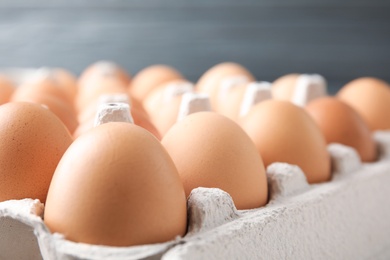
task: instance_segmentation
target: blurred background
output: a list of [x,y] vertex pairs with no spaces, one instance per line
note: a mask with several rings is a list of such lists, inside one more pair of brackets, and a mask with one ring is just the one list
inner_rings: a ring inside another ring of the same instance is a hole
[[114,1],[70,0],[1,0],[0,5],[0,68],[11,67],[29,67],[52,66],[63,67],[78,74],[88,65],[98,60],[104,59],[119,63],[133,75],[141,69],[152,64],[161,63],[174,66],[192,81],[196,81],[200,75],[212,66],[223,61],[235,61],[246,67],[260,80],[272,81],[285,74],[294,72],[305,73],[319,73],[326,77],[332,92],[354,78],[362,76],[374,76],[390,81],[390,0],[384,0],[170,0],[118,0]]

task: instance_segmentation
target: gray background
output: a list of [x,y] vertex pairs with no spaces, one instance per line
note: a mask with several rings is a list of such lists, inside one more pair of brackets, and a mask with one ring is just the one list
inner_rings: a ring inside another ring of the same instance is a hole
[[224,61],[235,61],[247,67],[258,79],[271,81],[284,74],[293,72],[320,73],[326,77],[334,91],[351,79],[361,76],[378,76],[390,82],[390,0],[384,0],[226,0],[165,0],[91,1],[42,0],[32,1],[10,0],[0,0],[0,67],[25,66],[61,66],[78,73],[89,64],[100,59],[112,60],[122,65],[132,74],[149,65],[157,63],[165,63],[177,68],[192,81],[197,80],[202,73],[214,64]]

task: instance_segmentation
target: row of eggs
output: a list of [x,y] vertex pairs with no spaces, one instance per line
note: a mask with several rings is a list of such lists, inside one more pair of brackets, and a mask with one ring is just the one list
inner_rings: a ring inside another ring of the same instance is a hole
[[[133,78],[117,65],[109,62],[99,62],[86,69],[78,79],[63,69],[43,69],[15,89],[6,77],[0,77],[0,134],[2,141],[0,145],[0,201],[32,197],[45,202],[44,221],[52,232],[63,233],[68,240],[93,244],[124,246],[167,241],[185,234],[187,225],[186,199],[195,187],[216,187],[229,192],[238,210],[262,207],[268,202],[268,191],[265,168],[273,162],[285,162],[297,165],[304,171],[310,184],[331,180],[331,163],[326,147],[327,143],[338,142],[355,148],[364,162],[376,161],[377,151],[371,131],[390,129],[390,89],[386,82],[372,78],[357,79],[342,88],[336,97],[326,97],[326,87],[323,78],[317,75],[290,74],[279,79],[272,84],[265,82],[254,82],[255,78],[248,70],[236,63],[222,63],[208,70],[195,86],[174,69],[163,65],[155,65],[141,71]],[[100,104],[117,99],[131,104],[131,116],[135,124],[112,122],[94,127]],[[202,100],[193,111],[184,100],[187,94],[196,92],[208,95],[197,95],[195,99]]]

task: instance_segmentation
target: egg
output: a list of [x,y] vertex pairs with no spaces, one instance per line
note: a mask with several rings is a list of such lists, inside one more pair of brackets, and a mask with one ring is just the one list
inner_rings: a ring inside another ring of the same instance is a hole
[[102,79],[107,78],[114,78],[120,81],[125,85],[129,84],[131,79],[131,75],[124,69],[119,65],[113,62],[109,61],[100,61],[92,64],[85,69],[81,74],[78,81],[79,90],[89,88],[94,88],[94,82],[98,82]]
[[9,102],[10,99],[15,89],[14,85],[13,84],[7,77],[0,74],[0,105],[5,103]]
[[92,130],[76,139],[63,156],[55,172],[50,187],[44,213],[44,222],[52,232],[57,232],[63,234],[67,240],[91,244],[113,246],[127,246],[165,242],[185,234],[187,217],[185,193],[176,168],[172,160],[159,141],[148,132],[142,128],[129,123],[112,122],[98,126]]
[[73,100],[67,93],[62,86],[58,83],[50,72],[46,70],[41,70],[35,73],[16,89],[13,94],[12,99],[17,100],[22,96],[24,97],[37,94],[53,96],[65,102],[71,106],[73,106]]
[[380,79],[369,77],[365,77],[363,78],[355,79],[341,88],[337,94],[338,98],[345,102],[358,112],[360,115],[368,125],[372,131],[379,130],[390,130],[390,87],[388,83]]
[[270,84],[267,82],[251,82],[249,83],[240,83],[227,89],[223,90],[223,93],[220,93],[220,99],[216,108],[216,112],[217,112],[235,121],[239,121],[239,118],[248,112],[247,110],[249,110],[248,106],[252,106],[257,103],[267,99],[271,98]]
[[171,126],[177,121],[182,100],[182,97],[184,93],[193,91],[193,84],[187,81],[183,80],[178,80],[166,83],[165,83],[151,91],[149,95],[145,98],[143,103],[146,110],[152,122],[156,127],[163,137]]
[[272,89],[272,94],[273,98],[280,100],[290,101],[292,98],[294,94],[297,80],[298,80],[300,74],[294,73],[290,74],[288,74],[281,77],[277,79],[273,82]]
[[131,96],[138,100],[143,101],[146,96],[156,87],[168,82],[183,79],[184,81],[184,77],[175,69],[171,67],[166,65],[159,64],[157,65],[153,65],[145,68],[136,74],[134,78],[129,87],[129,92]]
[[108,78],[102,78],[94,83],[93,87],[82,89],[80,89],[76,98],[76,108],[79,113],[83,113],[83,110],[92,104],[97,102],[100,96],[108,94],[126,94],[127,92],[126,85],[120,80],[116,78],[106,77]]
[[70,72],[64,69],[60,68],[55,68],[50,70],[54,78],[63,89],[67,93],[70,98],[70,99],[74,100],[77,94],[78,89],[76,76]]
[[358,153],[363,161],[368,162],[374,161],[377,157],[377,153],[376,146],[368,126],[358,114],[355,110],[345,103],[338,99],[333,97],[324,97],[326,98],[321,98],[311,101],[306,107],[306,109],[320,128],[328,144],[331,143],[340,143],[354,148]]
[[213,109],[216,109],[218,101],[218,96],[220,88],[224,81],[229,80],[236,80],[238,79],[243,82],[247,81],[248,82],[255,80],[254,76],[245,68],[239,64],[231,62],[226,62],[215,65],[204,73],[198,81],[196,85],[197,91],[208,94],[210,98],[211,104]]
[[70,104],[63,101],[55,96],[47,95],[34,92],[36,93],[30,93],[21,95],[20,93],[12,98],[12,101],[19,101],[30,102],[38,104],[44,105],[58,117],[65,125],[72,134],[78,126],[78,122],[75,110]]
[[61,121],[51,112],[40,105],[24,102],[11,102],[0,106],[0,180],[0,201],[28,198],[38,199],[42,202],[45,202],[51,180],[58,163],[68,147],[73,142],[69,132]]
[[177,168],[183,183],[187,197],[193,189],[198,187],[219,188],[229,193],[238,209],[247,209],[260,207],[265,205],[267,201],[267,183],[264,166],[262,160],[250,139],[240,127],[236,123],[229,119],[216,113],[210,112],[199,112],[187,116],[172,127],[163,138],[161,142],[168,152],[173,160]]
[[327,87],[325,79],[321,75],[315,74],[288,74],[274,81],[272,85],[272,95],[274,99],[290,101],[295,104],[300,106],[304,106],[312,100],[317,98],[322,97],[327,95]]
[[321,131],[309,114],[303,109],[287,101],[273,100],[267,100],[252,107],[248,114],[242,118],[241,123],[242,127],[250,137],[256,146],[259,153],[262,157],[266,167],[275,162],[283,162],[299,166],[304,172],[309,183],[317,183],[327,181],[331,178],[331,166],[330,157],[327,151],[326,141]]

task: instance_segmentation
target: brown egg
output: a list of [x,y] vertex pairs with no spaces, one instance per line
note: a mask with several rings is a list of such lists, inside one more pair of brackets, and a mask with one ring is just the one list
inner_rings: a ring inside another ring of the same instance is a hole
[[348,104],[357,111],[368,125],[372,131],[379,130],[390,130],[390,86],[385,82],[379,79],[367,77],[365,78],[361,78],[354,80],[346,85],[337,93],[337,97]]
[[94,63],[85,69],[82,73],[79,78],[78,84],[80,89],[90,88],[94,88],[94,84],[104,78],[114,78],[122,82],[126,86],[130,83],[131,77],[124,69],[117,64],[113,62],[107,61],[101,61]]
[[362,160],[362,161],[369,162],[374,161],[377,157],[376,145],[371,135],[370,129],[357,112],[348,105],[338,99],[331,97],[326,97],[324,98],[320,98],[312,101],[307,105],[306,109],[320,128],[328,144],[331,143],[340,143],[354,148],[359,154]]
[[146,111],[150,117],[151,121],[156,127],[161,134],[163,136],[177,121],[182,100],[182,96],[184,93],[193,91],[193,84],[185,80],[178,80],[165,83],[160,86],[153,89],[145,99],[143,103]]
[[141,101],[156,87],[168,82],[180,79],[184,79],[184,77],[175,69],[169,66],[158,64],[160,65],[155,65],[147,67],[142,70],[136,74],[134,78],[129,87],[129,92],[132,97]]
[[14,85],[13,84],[6,76],[0,75],[0,105],[5,103],[9,102],[10,99],[15,89]]
[[273,98],[280,100],[283,100],[290,101],[294,94],[297,79],[299,78],[300,74],[295,73],[293,74],[289,74],[281,77],[277,79],[273,82],[272,89],[272,94]]
[[271,100],[267,100],[254,106],[246,116],[241,121],[241,126],[247,133],[255,144],[264,161],[266,167],[275,162],[284,162],[299,166],[304,172],[309,183],[316,183],[330,180],[331,174],[331,168],[330,157],[327,151],[326,141],[319,128],[311,117],[301,108],[287,101]]
[[221,63],[214,66],[204,73],[198,81],[196,85],[197,91],[208,94],[210,98],[211,104],[213,109],[216,109],[218,101],[218,95],[222,84],[225,80],[230,78],[232,79],[238,77],[245,79],[249,82],[255,80],[254,76],[245,68],[237,63],[229,62],[224,62],[226,63]]
[[325,79],[321,75],[315,74],[288,74],[278,79],[273,83],[272,88],[272,95],[274,99],[281,100],[289,101],[295,104],[303,107],[308,104],[312,100],[318,98],[323,97],[327,95],[327,85]]
[[27,95],[15,95],[11,101],[19,101],[30,102],[47,106],[47,108],[55,114],[65,125],[72,134],[78,126],[78,122],[74,108],[69,104],[60,99],[55,96],[52,96],[39,93],[30,93]]
[[73,107],[73,99],[69,97],[69,96],[62,86],[60,85],[50,73],[46,73],[46,71],[42,71],[37,73],[31,78],[15,90],[12,97],[13,100],[19,100],[23,97],[39,94],[52,96],[60,99]]
[[233,87],[224,91],[226,93],[220,93],[220,98],[215,108],[216,112],[217,112],[235,121],[239,118],[239,112],[248,84],[249,83],[242,83],[235,86]]
[[58,83],[68,95],[72,100],[74,100],[77,94],[78,87],[77,84],[77,80],[75,76],[73,74],[66,70],[61,68],[55,68],[51,70],[51,72],[53,76]]
[[157,139],[145,130],[132,124],[115,122],[101,125],[81,136],[71,145],[62,158],[56,170],[51,183],[45,208],[44,221],[51,231],[64,234],[65,238],[72,241],[92,244],[114,246],[126,246],[164,242],[185,234],[187,214],[185,193],[176,168],[168,154]]
[[112,78],[108,77],[109,78],[103,78],[96,81],[94,85],[90,88],[80,89],[77,96],[76,101],[76,106],[77,110],[80,113],[90,105],[97,102],[100,96],[108,94],[127,94],[126,85],[120,80],[116,78]]
[[40,105],[30,103],[18,102],[11,102],[0,106],[0,173],[1,177],[0,186],[0,201],[28,198],[38,199],[42,202],[45,202],[51,179],[57,165],[65,151],[72,142],[72,139],[68,131],[61,121],[51,112]]
[[199,112],[190,115],[174,125],[162,139],[162,143],[172,158],[178,170],[183,183],[187,197],[193,189],[199,187],[219,188],[229,193],[238,209],[247,209],[260,207],[265,205],[267,201],[267,182],[264,168],[262,160],[250,139],[245,133],[236,123],[225,117],[212,112]]

